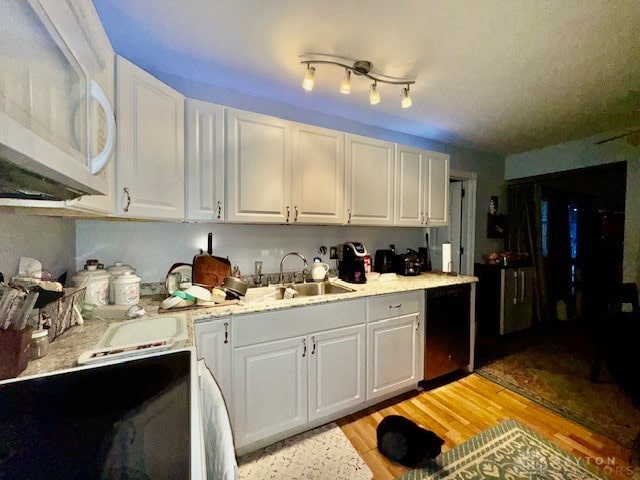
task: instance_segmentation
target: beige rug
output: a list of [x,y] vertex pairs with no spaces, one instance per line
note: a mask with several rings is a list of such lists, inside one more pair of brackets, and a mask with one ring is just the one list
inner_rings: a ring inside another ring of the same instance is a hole
[[270,479],[287,480],[291,479],[318,480],[371,480],[373,475],[362,458],[358,454],[339,426],[333,422],[318,428],[284,440],[261,450],[248,454],[238,458],[239,472],[239,478],[243,480],[255,480]]

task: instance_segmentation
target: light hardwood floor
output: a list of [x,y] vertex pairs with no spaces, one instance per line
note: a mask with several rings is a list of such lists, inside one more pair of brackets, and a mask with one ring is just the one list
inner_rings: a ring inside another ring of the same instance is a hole
[[629,465],[630,451],[610,440],[566,419],[535,403],[476,374],[472,374],[453,382],[428,391],[411,393],[377,405],[336,421],[373,472],[375,480],[395,479],[407,469],[389,461],[378,452],[376,446],[376,427],[383,417],[394,414],[410,418],[423,427],[433,431],[446,441],[442,451],[450,449],[504,419],[511,418],[523,423],[566,450],[593,463],[612,460],[616,464],[606,471],[612,479],[628,479],[633,477]]

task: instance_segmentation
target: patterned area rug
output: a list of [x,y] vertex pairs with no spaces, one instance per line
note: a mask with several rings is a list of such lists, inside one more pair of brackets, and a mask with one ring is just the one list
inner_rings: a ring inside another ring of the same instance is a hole
[[633,448],[633,443],[640,430],[640,409],[635,406],[629,394],[613,380],[604,362],[599,383],[591,383],[590,378],[592,356],[591,343],[578,331],[564,331],[548,336],[532,345],[526,345],[515,353],[511,353],[480,368],[475,372],[488,379],[522,395],[569,419],[605,436],[628,448]]
[[397,480],[443,480],[462,479],[469,480],[493,478],[516,480],[547,479],[570,479],[575,480],[606,479],[607,469],[616,469],[615,465],[590,465],[584,460],[564,451],[527,427],[509,419],[475,436],[466,442],[443,453],[428,467],[410,471],[400,476]]
[[350,442],[336,423],[331,423],[318,428],[284,440],[261,450],[243,456],[238,459],[239,471],[239,478],[245,480],[277,479],[282,480],[296,479],[315,480],[371,480],[373,475],[364,461],[358,454]]

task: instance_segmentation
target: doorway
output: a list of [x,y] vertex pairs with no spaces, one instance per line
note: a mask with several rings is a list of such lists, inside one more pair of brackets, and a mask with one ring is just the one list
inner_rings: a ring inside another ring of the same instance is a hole
[[475,237],[475,218],[477,173],[451,170],[450,175],[449,194],[449,226],[429,229],[432,243],[432,250],[436,253],[434,263],[434,269],[441,269],[442,251],[442,243],[448,242],[452,243],[452,271],[462,275],[473,275],[474,267]]

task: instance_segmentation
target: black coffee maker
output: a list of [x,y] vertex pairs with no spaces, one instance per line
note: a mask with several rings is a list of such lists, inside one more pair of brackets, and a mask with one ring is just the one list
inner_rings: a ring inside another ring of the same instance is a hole
[[366,283],[365,262],[365,258],[368,254],[365,246],[359,242],[347,242],[337,246],[339,278],[347,282],[357,284]]

